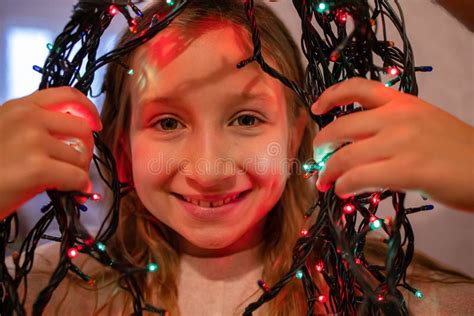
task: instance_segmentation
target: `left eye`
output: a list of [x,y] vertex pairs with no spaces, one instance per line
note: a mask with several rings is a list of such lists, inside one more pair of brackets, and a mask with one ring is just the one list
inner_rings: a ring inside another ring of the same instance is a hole
[[246,114],[238,117],[235,121],[239,122],[241,125],[246,126],[252,126],[262,121],[263,120],[261,120],[255,116],[247,114]]
[[160,119],[162,120],[157,121],[155,125],[157,125],[159,124],[162,130],[168,131],[176,129],[177,127],[180,123],[176,119],[168,117],[169,118]]

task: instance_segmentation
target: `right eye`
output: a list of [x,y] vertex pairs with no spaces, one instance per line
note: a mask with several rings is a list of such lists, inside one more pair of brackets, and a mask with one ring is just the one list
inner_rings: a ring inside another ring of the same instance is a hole
[[176,119],[169,117],[165,118],[164,118],[157,121],[156,122],[154,125],[160,128],[165,131],[170,131],[175,130],[180,123]]

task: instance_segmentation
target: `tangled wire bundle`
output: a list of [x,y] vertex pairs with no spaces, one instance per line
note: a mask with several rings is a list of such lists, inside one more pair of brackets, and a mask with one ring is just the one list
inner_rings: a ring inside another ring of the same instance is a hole
[[[377,315],[381,313],[393,315],[408,315],[408,310],[399,288],[407,289],[420,298],[424,295],[406,283],[406,272],[414,253],[414,236],[407,214],[432,209],[431,204],[415,208],[404,208],[405,193],[388,191],[362,194],[345,200],[338,198],[331,188],[306,211],[306,219],[316,214],[315,224],[303,232],[294,248],[292,268],[276,283],[270,286],[262,280],[257,281],[263,291],[259,299],[247,306],[243,315],[248,315],[276,296],[286,284],[296,278],[301,280],[307,303],[307,315],[314,315],[314,304],[322,304],[327,313],[346,315],[360,314]],[[241,68],[252,62],[257,62],[264,71],[293,90],[308,109],[327,87],[352,77],[362,77],[380,81],[385,73],[393,76],[386,86],[397,86],[400,91],[417,95],[416,71],[430,71],[432,67],[415,67],[412,49],[408,40],[402,11],[397,0],[343,0],[321,1],[292,0],[301,21],[302,34],[301,47],[307,62],[304,87],[290,80],[266,63],[261,50],[261,40],[252,0],[244,0],[244,6],[251,26],[254,54],[236,66]],[[128,184],[119,182],[114,157],[94,132],[95,146],[100,155],[94,154],[93,161],[102,179],[113,194],[112,204],[96,236],[92,236],[80,222],[80,214],[87,208],[75,202],[74,197],[83,196],[93,199],[97,196],[76,192],[47,191],[52,202],[42,208],[43,215],[27,236],[18,252],[13,255],[15,274],[10,276],[6,263],[6,248],[16,234],[18,222],[15,214],[0,222],[0,281],[1,315],[25,315],[24,303],[26,295],[27,277],[33,266],[34,252],[41,238],[60,242],[60,258],[47,286],[39,294],[33,306],[33,315],[40,315],[57,287],[70,271],[88,282],[93,281],[77,267],[72,260],[79,252],[87,254],[99,262],[116,270],[122,275],[120,285],[132,295],[134,314],[139,315],[146,311],[163,315],[166,310],[146,304],[136,274],[156,271],[158,265],[151,263],[144,267],[129,266],[116,261],[108,255],[105,246],[118,225],[120,199]],[[50,53],[43,67],[33,67],[43,75],[39,89],[71,85],[86,95],[90,93],[95,71],[112,62],[120,62],[120,57],[149,41],[172,22],[193,0],[165,1],[171,8],[167,14],[154,15],[150,20],[148,29],[137,31],[137,20],[144,17],[137,5],[128,0],[80,0],[74,8],[71,20],[49,48]],[[118,13],[124,16],[134,37],[124,45],[97,58],[101,36]],[[380,228],[386,233],[387,250],[385,265],[370,263],[364,254],[367,233]],[[310,115],[321,129],[339,117],[362,109],[351,104],[333,110],[321,116]],[[393,220],[377,218],[378,202],[391,198],[395,214]],[[330,155],[319,162],[313,161],[303,165],[307,179],[320,170]],[[387,23],[392,24],[398,32],[403,44],[402,50],[387,38]],[[314,273],[321,273],[330,294],[325,296],[314,280]],[[45,235],[45,231],[55,219],[61,232],[59,237]],[[111,182],[104,177],[104,171],[111,173]],[[24,287],[23,297],[17,294],[22,283]],[[321,257],[313,258],[313,249],[317,249]],[[376,64],[375,59],[383,61],[381,65]],[[131,9],[136,16],[132,18]]]

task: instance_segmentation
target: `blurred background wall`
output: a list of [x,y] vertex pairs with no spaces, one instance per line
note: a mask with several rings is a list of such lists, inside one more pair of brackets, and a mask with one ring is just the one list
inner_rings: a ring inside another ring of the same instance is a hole
[[[429,0],[400,1],[404,9],[408,35],[414,48],[416,65],[432,65],[435,72],[418,75],[421,97],[451,113],[469,124],[474,125],[473,92],[473,67],[474,39],[473,34],[442,8]],[[35,91],[39,83],[40,75],[32,70],[33,65],[42,65],[48,52],[46,47],[62,29],[68,20],[75,0],[40,0],[36,1],[16,0],[3,0],[0,15],[0,104],[9,99],[26,95]],[[474,277],[474,215],[450,209],[434,201],[435,211],[411,215],[417,249]],[[24,205],[18,212],[23,224],[22,233],[27,232],[41,214],[40,209],[49,199],[42,193]],[[300,37],[299,22],[290,0],[281,0],[270,4],[284,20],[296,38]],[[89,211],[84,213],[83,219],[92,230],[96,230],[101,222],[103,205],[88,203]],[[114,22],[104,38],[102,51],[110,50],[116,38],[125,25],[124,20],[119,17]],[[416,192],[408,192],[407,206],[418,206],[425,203]],[[96,172],[92,171],[95,192],[102,193],[102,188]],[[101,79],[99,74],[92,90],[98,91]],[[101,109],[101,98],[92,100]],[[393,210],[389,204],[383,204],[389,210]],[[445,163],[456,163],[454,160]],[[474,155],[472,159],[474,169]]]

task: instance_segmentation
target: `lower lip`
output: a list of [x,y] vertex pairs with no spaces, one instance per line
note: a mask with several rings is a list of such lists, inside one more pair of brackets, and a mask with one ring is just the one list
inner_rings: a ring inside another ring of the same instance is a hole
[[222,218],[228,216],[241,205],[248,194],[250,190],[243,192],[238,198],[227,204],[221,206],[209,208],[199,206],[181,199],[181,198],[173,194],[172,194],[176,199],[191,216],[197,219],[202,220],[214,220]]

